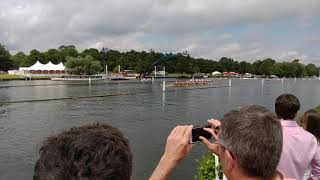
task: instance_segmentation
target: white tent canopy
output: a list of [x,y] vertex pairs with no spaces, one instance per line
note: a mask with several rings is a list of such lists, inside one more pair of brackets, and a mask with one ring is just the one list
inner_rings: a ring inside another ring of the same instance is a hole
[[218,71],[214,71],[213,73],[212,71],[212,75],[221,75],[222,73]]
[[56,70],[60,71],[64,71],[65,69],[65,67],[61,61],[60,63],[56,65],[51,63],[51,62],[50,60],[47,64],[43,64],[38,61],[35,64],[29,67],[21,67],[20,66],[19,71],[29,71],[33,70],[35,71],[39,70],[43,71],[45,70],[49,71],[53,70],[56,71]]

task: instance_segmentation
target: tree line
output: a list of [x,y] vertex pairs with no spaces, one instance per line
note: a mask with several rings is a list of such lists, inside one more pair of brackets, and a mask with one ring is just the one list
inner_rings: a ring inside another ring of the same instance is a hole
[[[50,49],[44,52],[35,49],[26,54],[23,52],[19,52],[13,55],[2,45],[0,43],[0,70],[5,71],[12,69],[16,69],[20,67],[28,67],[32,65],[37,61],[45,64],[51,61],[54,65],[62,62],[72,69],[78,74],[103,72],[106,65],[108,65],[109,71],[116,70],[118,65],[121,65],[121,69],[129,69],[134,70],[139,73],[152,73],[154,64],[160,68],[165,66],[167,73],[185,73],[189,74],[198,73],[210,73],[215,71],[224,72],[228,71],[237,72],[241,74],[250,73],[260,75],[276,75],[280,77],[294,77],[319,76],[319,69],[313,64],[302,64],[299,59],[295,59],[290,62],[276,62],[276,60],[269,58],[261,60],[257,60],[252,63],[245,61],[238,61],[227,57],[223,57],[218,60],[212,60],[200,58],[192,58],[187,52],[172,54],[174,53],[168,53],[166,54],[154,51],[154,50],[138,52],[134,50],[123,52],[107,48],[103,48],[100,50],[93,48],[86,49],[81,52],[78,51],[74,45],[63,45],[55,49]],[[86,64],[87,66],[83,68],[78,68],[82,64]]]

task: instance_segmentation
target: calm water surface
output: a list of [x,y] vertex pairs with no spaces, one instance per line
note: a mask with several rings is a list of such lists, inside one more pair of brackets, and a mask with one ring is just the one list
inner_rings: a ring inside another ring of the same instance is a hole
[[[120,129],[129,139],[134,158],[133,179],[147,179],[157,164],[163,152],[166,138],[173,126],[189,124],[200,125],[205,124],[207,119],[212,117],[221,118],[225,112],[236,106],[250,104],[258,104],[266,107],[273,111],[274,100],[278,95],[288,92],[293,93],[299,97],[302,105],[302,111],[320,104],[320,81],[316,80],[289,79],[283,80],[248,80],[232,79],[232,87],[227,87],[229,80],[217,80],[210,85],[217,88],[197,89],[179,89],[167,88],[166,93],[161,91],[161,81],[157,80],[154,84],[150,83],[128,82],[111,82],[107,81],[92,85],[45,81],[20,81],[0,82],[0,179],[4,180],[8,179],[32,179],[34,165],[38,157],[38,152],[42,142],[46,137],[56,134],[68,128],[96,122],[107,123]],[[197,144],[189,155],[175,171],[171,179],[193,179],[196,172],[197,159],[208,150],[201,144]],[[56,99],[70,97],[105,95],[115,95],[121,93],[130,93],[126,95],[89,98],[79,98],[48,101],[22,102],[27,100]]]

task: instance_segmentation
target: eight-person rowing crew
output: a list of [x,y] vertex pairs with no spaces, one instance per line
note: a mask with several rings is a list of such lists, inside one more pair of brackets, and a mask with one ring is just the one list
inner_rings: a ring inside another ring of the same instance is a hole
[[[305,177],[314,180],[320,180],[320,148],[319,144],[320,132],[320,114],[313,110],[305,112],[302,123],[306,130],[302,129],[294,120],[300,108],[300,102],[296,96],[289,94],[283,94],[276,99],[275,108],[276,115],[261,106],[253,105],[236,108],[226,113],[221,121],[214,119],[207,120],[212,128],[204,128],[204,130],[213,135],[216,141],[212,142],[203,137],[199,137],[207,148],[219,157],[223,172],[229,180],[256,179],[266,180],[295,179],[299,180]],[[131,179],[132,165],[132,154],[130,150],[128,139],[117,129],[108,125],[96,124],[69,129],[56,136],[49,137],[44,143],[40,150],[40,157],[35,166],[34,180],[76,179],[83,180],[95,179],[127,180]],[[168,137],[163,155],[149,180],[163,180],[168,178],[172,172],[188,154],[194,145],[189,142],[192,135],[192,125],[188,126],[178,126],[173,129]]]
[[196,79],[192,79],[188,81],[175,81],[173,84],[173,86],[178,87],[192,86],[196,86],[207,85],[210,80]]

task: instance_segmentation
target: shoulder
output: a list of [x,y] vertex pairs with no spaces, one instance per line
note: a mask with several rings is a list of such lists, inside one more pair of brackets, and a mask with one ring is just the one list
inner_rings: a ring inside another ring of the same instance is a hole
[[306,139],[307,140],[309,140],[313,144],[317,146],[318,143],[316,137],[312,134],[309,132],[305,130],[301,127],[301,132]]
[[304,141],[307,143],[308,143],[309,151],[312,154],[316,154],[317,152],[318,150],[319,152],[319,147],[320,147],[318,142],[315,136],[302,128],[303,134],[302,136]]
[[315,136],[301,127],[295,124],[296,125],[290,126],[285,126],[287,125],[283,124],[287,122],[281,122],[283,123],[282,125],[284,135],[293,136],[297,136],[297,135],[302,138],[306,141],[316,141],[316,140]]

